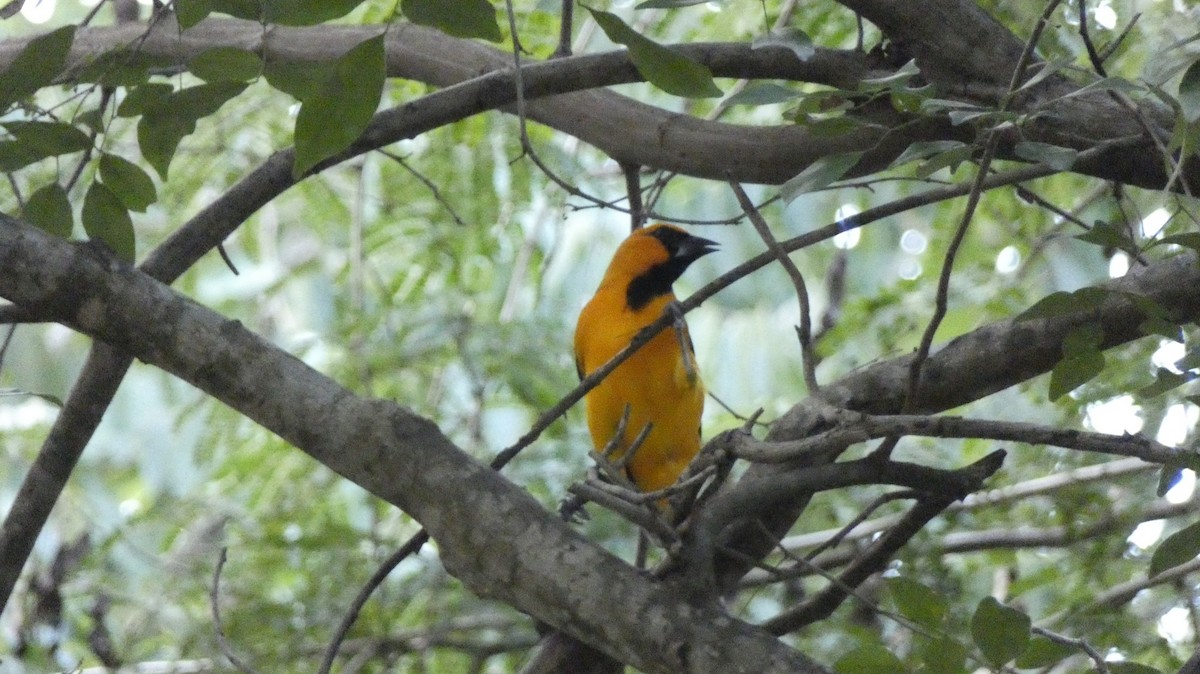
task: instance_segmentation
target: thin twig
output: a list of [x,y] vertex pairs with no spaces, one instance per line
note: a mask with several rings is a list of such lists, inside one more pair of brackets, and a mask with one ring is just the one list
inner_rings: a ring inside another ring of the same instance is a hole
[[931,520],[947,508],[954,501],[942,496],[931,496],[918,502],[897,525],[873,543],[849,566],[837,576],[838,582],[828,586],[805,602],[773,617],[761,626],[772,634],[780,635],[792,632],[828,616],[851,594],[850,589],[855,588],[886,565],[887,561]]
[[[968,200],[958,226],[946,252],[938,282],[934,313],[924,331],[917,351],[910,365],[904,404],[902,410],[906,412],[913,410],[920,381],[922,368],[929,355],[935,335],[948,310],[949,283],[955,260],[983,192],[983,186],[1000,141],[999,129],[993,128],[987,132],[982,155],[968,195]],[[998,108],[1002,112],[1008,108],[1024,76],[1025,69],[1032,57],[1037,43],[1051,15],[1062,0],[1050,0],[1026,44],[1013,71],[1007,93],[1002,98]],[[881,457],[886,458],[887,454],[882,452]]]
[[328,674],[346,636],[356,620],[366,602],[387,577],[402,561],[418,551],[429,539],[429,534],[424,528],[411,537],[382,564],[378,568],[372,576],[362,587],[344,616],[327,647],[318,674]]
[[631,231],[635,231],[645,224],[645,219],[640,182],[641,165],[624,162],[620,162],[620,167],[624,176],[629,209]]
[[[805,554],[804,559],[809,562],[826,550],[838,547],[848,534],[865,521],[877,510],[884,505],[897,500],[912,499],[919,496],[919,492],[909,489],[882,494],[874,500],[854,518],[843,526],[831,537]],[[780,548],[786,552],[789,550],[780,542]]]
[[820,389],[815,373],[816,358],[813,351],[810,301],[803,275],[770,231],[769,226],[740,184],[731,180],[729,183],[740,205],[769,250],[773,254],[789,275],[795,288],[799,302],[800,324],[796,329],[801,349],[803,374],[806,386],[810,395],[818,393]]
[[1102,49],[1100,54],[1101,62],[1107,61],[1126,39],[1132,29],[1139,20],[1142,15],[1140,12],[1133,15],[1130,20],[1118,36],[1111,42]]
[[613,493],[596,483],[583,482],[570,485],[567,490],[587,501],[593,502],[617,514],[640,528],[653,534],[667,545],[673,544],[676,536],[673,529],[657,512],[654,508],[632,503],[622,494]]
[[429,190],[435,200],[446,210],[458,226],[466,228],[467,224],[457,213],[449,200],[444,197],[436,184],[430,179],[412,166],[402,156],[381,148],[378,152],[393,160],[408,172]]
[[1088,53],[1090,61],[1096,73],[1103,77],[1108,77],[1102,59],[1091,38],[1089,32],[1086,0],[1079,0],[1078,5],[1079,33]]
[[558,58],[572,55],[572,38],[573,20],[574,0],[562,0],[562,5],[558,45],[555,50],[551,55],[551,58]]
[[605,201],[581,191],[574,185],[559,176],[546,165],[537,154],[528,135],[527,121],[528,117],[524,87],[524,70],[521,63],[521,54],[523,50],[520,44],[513,4],[513,0],[505,0],[506,11],[513,48],[513,73],[516,97],[515,104],[518,119],[519,135],[523,155],[529,158],[540,171],[553,182],[568,193],[599,205],[603,205]]
[[1096,674],[1109,674],[1110,670],[1103,655],[1088,643],[1085,639],[1065,636],[1037,626],[1032,626],[1031,633],[1044,637],[1055,643],[1082,650],[1093,662]]
[[1017,442],[1034,445],[1048,445],[1096,453],[1132,457],[1158,465],[1177,463],[1195,455],[1190,449],[1171,447],[1139,434],[1119,436],[1030,423],[934,415],[869,415],[841,410],[833,428],[801,440],[782,442],[770,442],[746,439],[732,450],[736,456],[752,462],[769,463],[787,463],[806,456],[875,439],[901,435],[962,439],[973,438]]
[[0,372],[2,372],[6,355],[12,341],[17,325],[12,323],[9,327],[5,336],[2,344],[0,344]]
[[219,594],[220,576],[227,559],[227,547],[223,546],[220,551],[218,561],[214,571],[210,593],[211,614],[213,619],[215,636],[221,651],[237,669],[248,674],[258,674],[256,670],[239,657],[228,640],[222,624],[219,606]]

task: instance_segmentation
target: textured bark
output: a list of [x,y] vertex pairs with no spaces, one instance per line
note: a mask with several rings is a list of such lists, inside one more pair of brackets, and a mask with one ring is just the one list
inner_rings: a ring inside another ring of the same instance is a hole
[[[500,478],[484,476],[427,421],[388,405],[355,399],[300,365],[281,358],[234,322],[196,322],[196,309],[158,287],[152,308],[114,303],[108,280],[143,288],[146,280],[84,247],[69,254],[100,282],[45,286],[53,278],[0,243],[0,288],[16,288],[41,298],[26,307],[51,311],[152,362],[179,368],[180,375],[226,393],[223,399],[379,495],[406,506],[435,532],[448,565],[479,593],[503,599],[604,648],[607,653],[649,670],[729,671],[730,659],[769,668],[778,645],[699,600],[629,575],[629,569],[544,518],[544,513]],[[973,139],[974,131],[935,118],[916,124],[886,111],[872,118],[883,126],[834,139],[813,137],[797,126],[751,127],[709,122],[655,108],[598,88],[640,79],[623,52],[532,63],[523,72],[530,118],[589,142],[618,160],[697,176],[779,184],[827,154],[870,149],[853,174],[877,171],[915,140]],[[993,105],[1005,94],[1022,42],[977,6],[964,0],[843,0],[911,54],[943,95]],[[510,54],[416,26],[398,24],[388,33],[388,74],[448,88],[380,115],[351,155],[490,109],[510,109],[516,94]],[[921,411],[939,411],[978,398],[1050,369],[1061,353],[1061,338],[1076,320],[1105,320],[1107,345],[1136,338],[1137,313],[1117,301],[1095,316],[1019,325],[1001,322],[954,341],[927,363],[919,398]],[[75,65],[129,43],[176,66],[215,46],[236,46],[265,53],[276,62],[332,59],[381,29],[374,27],[265,28],[255,22],[209,20],[181,34],[172,24],[140,25],[80,30],[70,58]],[[1103,91],[1062,99],[1079,84],[1057,75],[1017,98],[1014,110],[1042,112],[1023,128],[1024,138],[1084,149],[1106,140],[1162,132],[1166,121],[1158,108],[1141,108],[1142,119]],[[291,185],[291,153],[283,149],[147,260],[146,271],[171,279],[238,226],[249,214]],[[745,45],[682,45],[680,49],[709,66],[719,76],[800,80],[850,88],[882,66],[864,54],[824,50],[803,64],[784,50],[751,50]],[[828,400],[849,408],[879,413],[897,412],[907,374],[906,358],[873,366],[824,389]],[[1150,138],[1076,166],[1074,172],[1160,189],[1168,178]],[[1143,288],[1177,311],[1181,321],[1196,317],[1196,261],[1189,257],[1160,264],[1141,277],[1119,283]],[[798,439],[822,428],[818,400],[799,405],[774,426],[772,439]],[[428,484],[451,478],[472,490],[466,503],[441,503]],[[752,497],[760,474],[781,480],[778,470],[753,468],[729,496]],[[786,530],[804,504],[765,513],[777,530]],[[476,507],[489,514],[503,513],[510,528],[481,532]],[[203,361],[183,361],[197,344],[187,330],[206,324]],[[0,41],[0,70],[5,69],[24,44],[23,40]],[[1182,180],[1194,190],[1200,182],[1194,161],[1183,166]],[[722,567],[726,587],[741,575],[737,562]],[[624,615],[613,618],[612,597],[620,597]],[[0,222],[0,242],[17,226]],[[279,391],[264,398],[263,378]],[[313,418],[332,427],[311,428]],[[908,121],[902,133],[887,130]],[[690,625],[663,625],[684,618]],[[804,662],[797,671],[817,671]]]
[[[673,584],[653,581],[584,538],[503,477],[470,458],[446,438],[432,422],[390,402],[361,399],[244,328],[183,297],[143,273],[120,263],[98,244],[71,244],[0,214],[0,298],[51,314],[58,320],[191,383],[284,438],[340,474],[412,515],[428,529],[448,570],[479,595],[503,601],[602,649],[606,654],[651,672],[824,672],[822,668],[764,632],[728,616],[715,601],[691,598]],[[446,485],[455,485],[454,498],[447,498]]]
[[[945,139],[972,140],[974,130],[936,118],[917,123],[909,117],[875,111],[870,120],[881,125],[833,138],[810,134],[801,126],[747,126],[708,121],[659,109],[599,88],[641,79],[623,52],[531,62],[522,76],[530,99],[527,108],[530,118],[588,142],[619,161],[705,178],[774,184],[785,182],[821,157],[845,152],[868,151],[849,175],[865,175],[883,168],[912,142]],[[1004,93],[1021,44],[1014,35],[977,7],[966,0],[926,0],[922,2],[844,2],[881,26],[890,38],[916,53],[924,75],[939,85],[945,96],[994,105]],[[80,29],[68,62],[73,66],[129,44],[175,68],[211,47],[230,46],[257,52],[274,61],[299,62],[332,59],[383,29],[363,26],[278,27],[231,19],[208,19],[184,32],[165,18],[150,28],[142,24]],[[419,26],[399,24],[390,29],[386,42],[388,75],[446,87],[474,81],[471,113],[507,106],[516,100],[511,54]],[[1023,130],[1022,139],[1085,149],[1103,141],[1145,135],[1141,120],[1102,91],[1062,100],[1079,85],[1056,74],[1022,96],[1014,111],[1041,111]],[[751,49],[745,44],[679,44],[679,50],[711,68],[715,76],[804,81],[854,89],[861,77],[879,74],[884,64],[858,52],[821,49],[810,61],[800,62],[786,49]],[[1075,172],[1150,188],[1161,188],[1168,176],[1154,143],[1147,137],[1139,144],[1072,167]],[[0,70],[6,68],[28,39],[0,42]],[[1167,134],[1162,109],[1146,106],[1140,110],[1157,134]],[[1180,179],[1193,189],[1200,189],[1200,168],[1188,161]],[[1012,143],[1005,143],[997,156],[1013,159]]]

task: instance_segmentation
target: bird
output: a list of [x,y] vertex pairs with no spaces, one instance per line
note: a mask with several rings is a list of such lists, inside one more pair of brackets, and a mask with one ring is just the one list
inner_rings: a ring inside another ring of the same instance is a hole
[[[613,458],[619,461],[648,423],[653,426],[625,466],[627,477],[643,492],[658,491],[674,484],[700,448],[700,422],[705,395],[687,328],[681,314],[674,328],[666,327],[585,395],[587,423],[594,446],[599,453],[614,440],[627,407],[629,415],[621,438],[616,440]],[[677,227],[661,223],[634,230],[617,249],[595,293],[580,312],[574,336],[574,351],[578,374],[582,379],[604,365],[677,301],[671,286],[693,262],[717,249],[716,242],[690,234]]]

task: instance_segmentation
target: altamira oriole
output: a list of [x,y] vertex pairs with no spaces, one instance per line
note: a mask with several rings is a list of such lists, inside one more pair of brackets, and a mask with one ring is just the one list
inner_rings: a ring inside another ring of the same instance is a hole
[[[631,412],[613,458],[619,458],[649,422],[654,425],[627,465],[628,476],[638,488],[649,493],[669,486],[675,482],[700,448],[700,421],[705,395],[685,324],[680,324],[681,335],[668,326],[606,377],[585,398],[589,431],[598,452],[614,438],[627,404]],[[716,249],[716,243],[663,223],[634,231],[618,248],[595,294],[581,311],[573,340],[577,369],[581,378],[599,368],[630,343],[635,334],[660,317],[668,305],[676,300],[671,287],[691,263]]]

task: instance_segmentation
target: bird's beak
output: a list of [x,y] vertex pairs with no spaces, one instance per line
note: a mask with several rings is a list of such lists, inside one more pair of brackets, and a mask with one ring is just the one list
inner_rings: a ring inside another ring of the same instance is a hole
[[690,236],[682,242],[677,251],[677,257],[693,261],[710,253],[715,251],[720,247],[717,243],[711,240],[695,236]]

